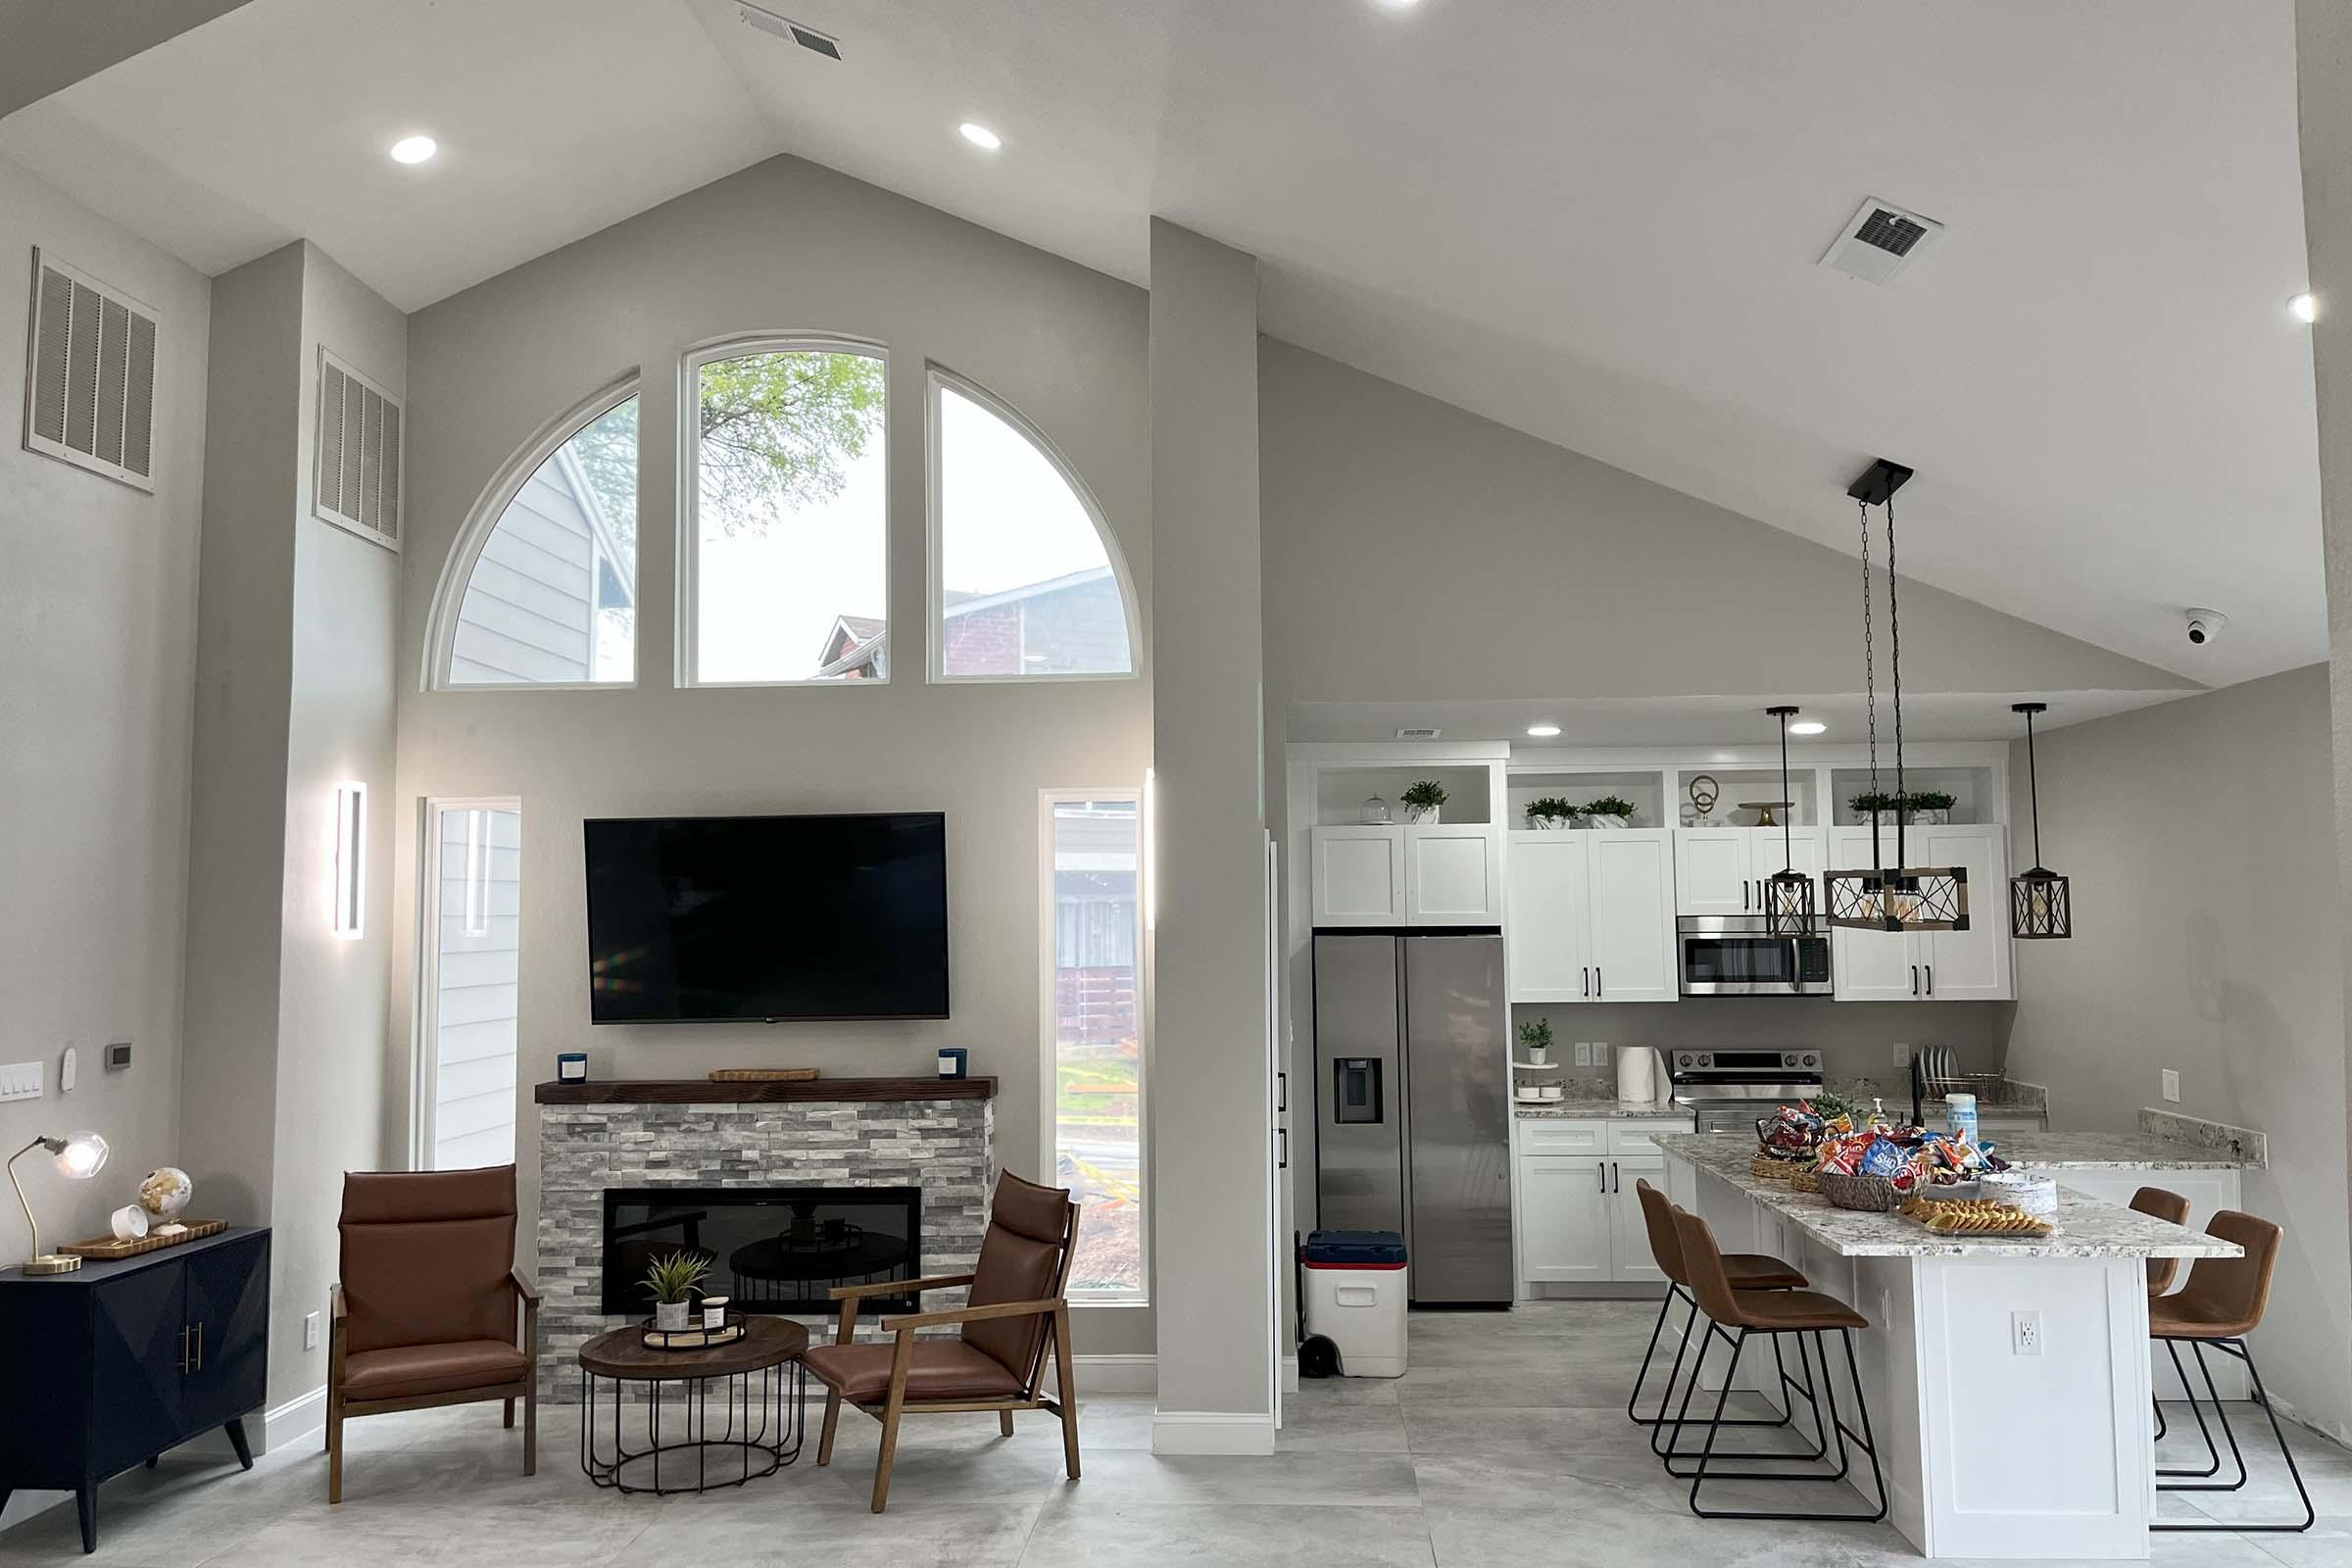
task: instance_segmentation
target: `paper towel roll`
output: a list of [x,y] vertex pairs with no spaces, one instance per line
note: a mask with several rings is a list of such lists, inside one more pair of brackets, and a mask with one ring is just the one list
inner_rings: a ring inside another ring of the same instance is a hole
[[1656,1050],[1646,1047],[1629,1046],[1616,1049],[1616,1070],[1618,1099],[1623,1103],[1655,1104],[1665,1077],[1662,1058]]

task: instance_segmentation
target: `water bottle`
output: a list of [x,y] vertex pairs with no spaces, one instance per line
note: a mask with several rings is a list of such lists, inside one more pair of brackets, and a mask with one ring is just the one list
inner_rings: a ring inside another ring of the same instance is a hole
[[1973,1094],[1953,1093],[1946,1096],[1955,1136],[1973,1146],[1978,1140],[1979,1122],[1977,1097]]

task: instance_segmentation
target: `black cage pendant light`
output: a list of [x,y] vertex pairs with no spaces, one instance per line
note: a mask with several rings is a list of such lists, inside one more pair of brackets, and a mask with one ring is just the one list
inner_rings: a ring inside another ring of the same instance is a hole
[[1860,512],[1867,715],[1872,795],[1880,793],[1876,743],[1875,665],[1869,551],[1871,507],[1885,508],[1888,588],[1888,621],[1895,766],[1893,867],[1885,864],[1881,812],[1872,812],[1872,865],[1866,869],[1826,871],[1823,880],[1830,925],[1891,932],[1969,929],[1966,868],[1962,866],[1920,866],[1909,863],[1907,830],[1910,809],[1904,763],[1898,602],[1894,553],[1893,495],[1912,474],[1911,468],[1879,458],[1849,487],[1847,494],[1858,502]]
[[1816,930],[1816,906],[1814,885],[1810,876],[1794,871],[1790,820],[1794,813],[1788,760],[1788,723],[1800,710],[1791,706],[1776,706],[1766,710],[1778,719],[1780,727],[1785,869],[1764,880],[1763,887],[1766,933],[1774,937],[1811,937]]
[[2046,703],[2021,703],[2012,705],[2013,710],[2025,715],[2029,753],[2029,773],[2034,842],[2034,865],[2011,879],[2012,935],[2019,940],[2054,940],[2071,938],[2071,891],[2068,877],[2051,871],[2042,864],[2038,829],[2038,796],[2034,735],[2034,715],[2047,710]]

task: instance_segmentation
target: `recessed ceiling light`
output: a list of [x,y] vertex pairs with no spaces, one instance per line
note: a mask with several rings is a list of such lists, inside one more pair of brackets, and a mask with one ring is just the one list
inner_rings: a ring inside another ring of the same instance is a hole
[[1418,4],[1418,0],[1376,0],[1381,8],[1396,11],[1402,11],[1412,9]]
[[1825,733],[1827,727],[1825,723],[1818,721],[1800,721],[1793,722],[1788,727],[1792,735],[1809,736]]
[[975,122],[964,122],[957,128],[962,137],[972,144],[986,151],[995,151],[1002,147],[1002,138],[991,129]]
[[2319,314],[2319,302],[2314,294],[2307,292],[2296,295],[2288,302],[2288,310],[2295,318],[2306,324],[2315,322]]
[[433,158],[437,151],[437,141],[429,135],[416,134],[402,138],[390,146],[389,155],[394,161],[406,165],[421,164]]
[[1545,722],[1539,722],[1528,727],[1527,734],[1532,737],[1545,738],[1557,736],[1561,733],[1560,726],[1555,723]]

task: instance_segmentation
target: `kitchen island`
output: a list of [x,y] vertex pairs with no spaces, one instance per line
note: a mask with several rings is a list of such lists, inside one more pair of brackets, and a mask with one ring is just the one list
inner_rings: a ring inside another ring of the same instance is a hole
[[[1823,1198],[1750,1175],[1754,1140],[1732,1135],[1657,1135],[1671,1199],[1707,1221],[1724,1250],[1779,1255],[1872,1322],[1854,1343],[1885,1472],[1890,1521],[1928,1557],[2144,1559],[2153,1508],[2153,1427],[2144,1271],[2148,1257],[2207,1258],[2238,1255],[2238,1248],[2062,1185],[2052,1236],[2027,1242],[1935,1235],[1899,1215],[1836,1209]],[[1777,1380],[1746,1378],[1739,1384],[1777,1400]]]

